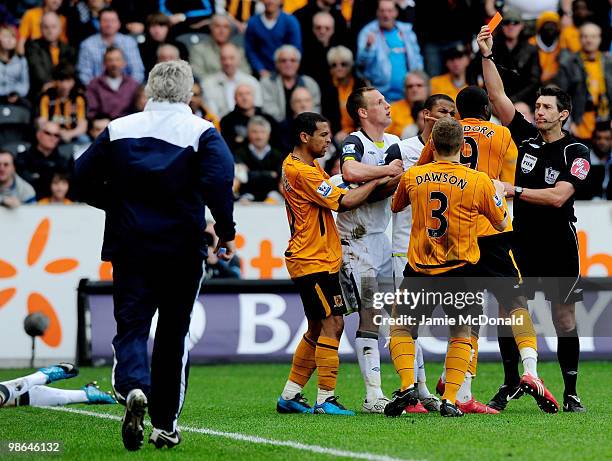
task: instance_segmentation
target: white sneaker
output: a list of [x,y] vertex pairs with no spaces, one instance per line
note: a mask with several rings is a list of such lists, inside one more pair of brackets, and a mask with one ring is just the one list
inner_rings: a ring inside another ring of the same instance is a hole
[[383,413],[386,406],[389,402],[389,399],[384,396],[378,398],[370,402],[364,399],[363,407],[363,411],[367,413]]

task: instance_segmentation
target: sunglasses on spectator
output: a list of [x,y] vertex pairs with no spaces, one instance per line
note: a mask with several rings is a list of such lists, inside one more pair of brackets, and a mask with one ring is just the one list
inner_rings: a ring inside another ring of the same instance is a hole
[[350,67],[350,63],[348,62],[335,62],[331,64],[331,66],[332,68],[337,67]]
[[519,21],[509,20],[507,21],[502,21],[502,25],[518,25],[522,23]]
[[290,62],[298,62],[297,58],[279,58],[277,62],[281,63]]
[[9,162],[0,162],[0,166],[5,167],[7,167],[11,165],[11,163]]
[[43,130],[43,133],[49,136],[52,136],[58,138],[60,137],[60,135],[59,133],[55,133],[47,131],[48,130]]
[[409,89],[414,88],[424,87],[425,85],[422,83],[418,83],[416,84],[409,84],[405,85],[405,88]]

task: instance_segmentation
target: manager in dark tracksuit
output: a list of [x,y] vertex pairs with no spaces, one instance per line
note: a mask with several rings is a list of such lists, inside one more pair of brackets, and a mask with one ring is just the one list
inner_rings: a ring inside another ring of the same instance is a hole
[[[215,230],[220,239],[217,249],[227,248],[221,258],[229,260],[235,252],[232,185],[234,172],[233,158],[222,138],[211,123],[193,115],[188,105],[193,81],[191,68],[184,60],[159,63],[151,71],[145,92],[148,98],[144,111],[114,120],[75,163],[75,180],[80,199],[106,212],[102,259],[113,263],[114,314],[117,324],[117,333],[113,340],[114,360],[112,383],[118,400],[126,406],[122,430],[123,443],[128,450],[139,450],[144,440],[144,415],[148,405],[153,429],[149,441],[159,447],[172,447],[180,442],[177,421],[185,399],[189,366],[187,342],[192,308],[200,289],[207,250],[205,239],[205,205],[209,208],[216,222]],[[157,309],[159,314],[150,368],[147,351],[147,343],[152,317]]]

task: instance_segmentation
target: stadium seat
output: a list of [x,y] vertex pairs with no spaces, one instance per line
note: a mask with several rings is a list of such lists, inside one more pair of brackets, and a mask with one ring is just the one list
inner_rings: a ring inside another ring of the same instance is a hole
[[20,105],[2,104],[0,107],[0,145],[14,141],[21,141],[24,139],[29,139],[31,132],[31,128],[30,124],[31,118],[31,114],[29,109]]
[[6,150],[10,152],[15,156],[29,149],[31,145],[29,142],[21,141],[11,141],[1,145],[1,149]]
[[193,46],[205,40],[210,39],[208,34],[200,33],[192,32],[194,33],[187,33],[179,35],[176,39],[179,42],[185,45],[190,52]]

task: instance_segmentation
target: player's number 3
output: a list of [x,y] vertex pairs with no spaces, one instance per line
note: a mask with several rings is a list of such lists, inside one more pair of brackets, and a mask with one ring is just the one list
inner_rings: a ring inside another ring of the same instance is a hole
[[443,236],[447,232],[448,226],[448,220],[444,214],[448,207],[448,199],[444,193],[440,191],[430,191],[430,202],[435,200],[439,201],[440,206],[438,208],[432,209],[431,213],[431,217],[438,220],[440,224],[437,228],[427,228],[428,235],[432,238],[438,238]]

